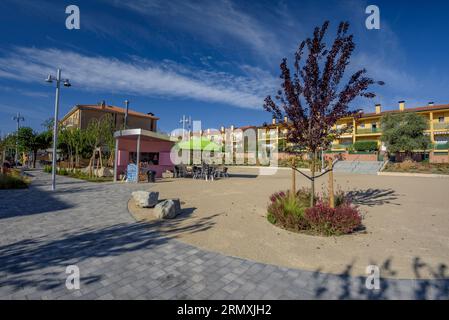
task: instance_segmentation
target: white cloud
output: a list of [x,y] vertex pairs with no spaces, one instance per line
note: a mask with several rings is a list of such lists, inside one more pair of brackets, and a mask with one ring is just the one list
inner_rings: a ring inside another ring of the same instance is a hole
[[[24,89],[7,86],[0,85],[0,91],[22,95],[30,97],[39,98],[45,98],[49,96],[49,94],[44,92],[33,91],[29,90],[24,90]],[[0,76],[1,78],[1,74],[0,72]]]
[[[239,42],[248,46],[263,55],[279,54],[280,50],[276,34],[271,31],[272,26],[267,26],[259,22],[259,20],[245,12],[231,1],[227,0],[203,1],[194,1],[174,0],[170,1],[156,0],[134,0],[130,1],[115,1],[114,4],[119,7],[131,10],[152,20],[164,21],[167,26],[177,28],[192,33],[195,37],[199,36],[206,39],[210,42],[219,42],[228,46],[231,44],[236,47],[235,41]],[[266,13],[271,11],[265,10]]]
[[63,68],[63,78],[69,78],[73,84],[74,88],[93,91],[129,93],[145,96],[156,96],[184,98],[189,98],[209,102],[222,103],[244,108],[261,108],[265,96],[273,92],[274,80],[267,73],[256,77],[238,76],[223,72],[215,72],[195,69],[169,61],[158,63],[137,57],[132,57],[127,61],[101,56],[88,56],[69,51],[54,49],[16,48],[0,58],[0,77],[29,82],[43,81],[48,73],[54,73],[56,67]]

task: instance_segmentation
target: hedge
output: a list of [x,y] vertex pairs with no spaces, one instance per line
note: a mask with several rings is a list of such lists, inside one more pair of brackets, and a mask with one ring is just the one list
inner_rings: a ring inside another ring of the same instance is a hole
[[372,141],[369,140],[365,141],[356,141],[353,145],[353,146],[356,151],[374,151],[378,150],[378,146],[377,141]]

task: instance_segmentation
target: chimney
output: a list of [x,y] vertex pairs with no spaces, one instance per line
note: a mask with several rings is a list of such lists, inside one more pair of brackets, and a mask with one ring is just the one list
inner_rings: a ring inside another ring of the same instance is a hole
[[276,118],[273,117],[272,120],[272,124],[275,125],[276,125]]
[[232,130],[230,131],[234,131],[234,125],[231,125],[230,129]]
[[430,102],[429,101],[428,106],[434,106],[434,102]]
[[381,108],[381,104],[376,104],[375,107],[375,112],[376,114],[380,114],[382,110]]
[[403,101],[399,101],[399,109],[400,111],[404,111],[405,109],[405,101],[401,100]]
[[221,126],[221,132],[224,132],[225,130],[224,126]]
[[286,116],[284,116],[284,123],[288,123],[288,117]]

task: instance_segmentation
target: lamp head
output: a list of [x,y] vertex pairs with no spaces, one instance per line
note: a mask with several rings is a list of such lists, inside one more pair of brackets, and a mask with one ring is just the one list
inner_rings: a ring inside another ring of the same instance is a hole
[[66,87],[70,87],[71,85],[68,79],[64,80],[63,86],[64,85]]
[[48,75],[47,79],[45,81],[49,83],[52,83],[53,81],[51,75]]

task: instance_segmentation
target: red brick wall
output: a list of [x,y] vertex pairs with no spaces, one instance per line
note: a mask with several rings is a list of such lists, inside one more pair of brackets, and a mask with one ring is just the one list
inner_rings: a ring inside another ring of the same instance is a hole
[[449,163],[449,155],[435,155],[434,152],[431,152],[429,156],[429,162],[432,163]]
[[355,161],[353,160],[362,161],[377,161],[377,154],[360,154],[340,153],[329,153],[324,155],[326,160],[329,158],[336,159],[334,158],[341,157],[340,160],[351,161]]

